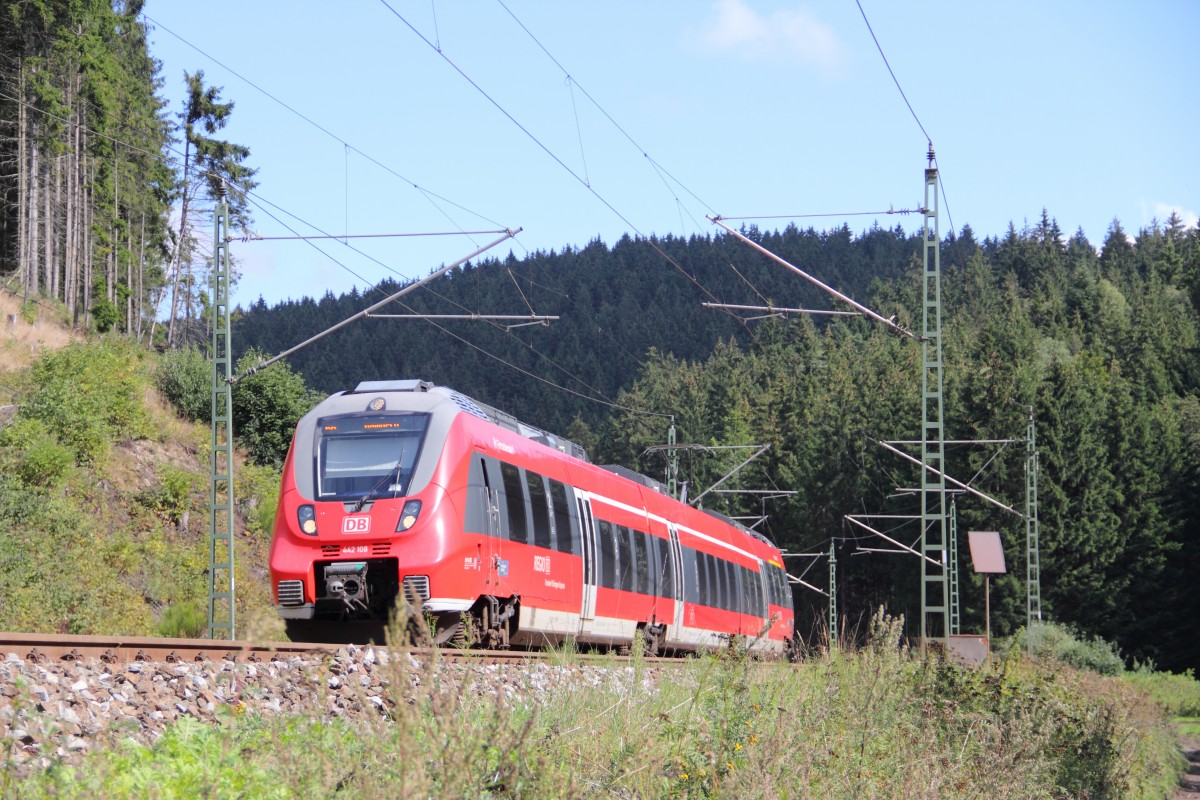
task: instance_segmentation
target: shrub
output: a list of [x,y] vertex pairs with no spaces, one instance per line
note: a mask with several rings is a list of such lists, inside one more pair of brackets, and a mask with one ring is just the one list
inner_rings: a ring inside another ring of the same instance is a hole
[[9,448],[16,473],[24,483],[30,486],[51,487],[58,485],[74,465],[75,455],[70,449],[59,443],[43,422],[37,419],[19,418],[11,425],[0,431],[0,447]]
[[[233,392],[233,432],[239,443],[248,450],[251,458],[257,464],[278,467],[284,462],[297,421],[324,397],[307,387],[301,375],[292,372],[286,364],[277,363],[237,382]],[[267,356],[252,349],[238,361],[236,372],[241,374],[264,360]]]
[[272,535],[276,510],[278,503],[281,475],[278,469],[246,463],[235,472],[235,495],[246,524],[246,532],[268,538]]
[[155,386],[170,403],[186,418],[193,421],[209,421],[211,414],[212,390],[212,365],[194,345],[182,349],[170,350],[163,355],[153,375]]
[[198,602],[184,601],[167,607],[156,627],[157,635],[170,638],[197,638],[203,636],[207,630],[207,612]]
[[191,508],[192,494],[197,488],[198,479],[195,474],[170,464],[166,464],[161,467],[159,484],[141,493],[138,499],[147,507],[165,514],[171,522],[178,523],[185,513]]
[[1155,671],[1149,666],[1141,666],[1126,676],[1127,680],[1148,694],[1170,714],[1185,717],[1200,717],[1200,684],[1191,668],[1182,674],[1175,674]]
[[115,305],[105,297],[94,302],[91,310],[92,318],[97,332],[105,333],[113,329],[120,320],[120,313]]
[[105,454],[113,442],[145,437],[149,431],[149,418],[142,402],[142,391],[145,385],[140,362],[141,354],[132,343],[117,338],[93,344],[74,343],[45,355],[32,366],[31,394],[20,415],[42,421],[61,443],[71,449],[80,465],[92,463]]
[[1034,623],[1024,634],[1024,641],[1032,656],[1053,659],[1080,669],[1090,670],[1103,675],[1118,675],[1124,672],[1125,665],[1115,645],[1107,642],[1098,636],[1087,639],[1071,628],[1053,623]]

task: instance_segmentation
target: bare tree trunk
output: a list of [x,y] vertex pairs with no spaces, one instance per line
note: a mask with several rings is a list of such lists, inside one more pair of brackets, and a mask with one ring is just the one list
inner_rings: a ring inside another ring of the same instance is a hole
[[84,222],[82,229],[82,236],[83,246],[81,251],[83,272],[81,289],[82,297],[81,303],[83,328],[87,328],[91,313],[91,291],[94,247],[91,230],[94,214],[90,200],[88,161],[86,154],[86,132],[84,138],[84,153],[81,157],[83,172],[83,202],[81,212]]
[[67,227],[68,255],[64,273],[64,296],[73,326],[79,326],[79,286],[82,257],[82,221],[83,217],[82,188],[83,164],[81,154],[83,141],[81,111],[76,107],[74,114],[72,159],[68,175],[68,220]]
[[17,144],[18,195],[17,206],[18,211],[17,250],[17,270],[23,285],[27,285],[24,276],[28,261],[25,210],[28,198],[28,180],[26,157],[28,118],[24,102],[26,98],[24,87],[24,66],[22,61],[19,68]]
[[[57,211],[63,208],[62,178],[63,168],[63,160],[68,157],[64,155],[55,160],[55,207]],[[58,299],[61,282],[62,270],[58,262],[60,258],[56,258],[53,267],[50,280],[50,284],[47,290],[51,298]],[[61,260],[65,263],[65,243],[68,235],[67,218],[64,217],[61,231],[63,243]]]
[[28,237],[25,292],[27,297],[36,297],[39,290],[38,274],[39,266],[39,198],[40,170],[38,132],[38,126],[35,121],[31,126],[29,149],[28,190],[27,203],[28,222],[26,226]]
[[113,217],[110,228],[110,237],[111,241],[110,256],[107,260],[106,281],[106,298],[115,305],[116,295],[117,272],[119,267],[118,256],[119,182],[118,161],[117,157],[119,146],[114,143],[113,152],[113,189],[114,193],[113,212]]
[[52,214],[50,183],[50,175],[52,170],[56,171],[58,159],[56,158],[46,163],[46,181],[43,190],[43,218],[44,228],[43,232],[44,248],[43,275],[42,285],[48,296],[51,290],[52,276],[54,269],[54,218]]
[[171,298],[171,306],[167,337],[167,346],[172,347],[175,342],[175,332],[177,315],[180,278],[182,267],[182,255],[188,246],[189,173],[190,165],[190,138],[185,136],[184,178],[182,190],[180,229],[175,249],[172,255],[171,264],[174,269]]
[[145,214],[143,211],[141,218],[139,241],[139,246],[137,284],[136,330],[135,334],[137,339],[141,340],[144,316],[144,295],[145,289],[144,285],[145,261]]
[[127,335],[133,333],[133,310],[134,306],[133,297],[132,258],[133,248],[132,225],[128,225],[127,248],[126,270],[125,279],[126,290],[125,309],[125,331]]

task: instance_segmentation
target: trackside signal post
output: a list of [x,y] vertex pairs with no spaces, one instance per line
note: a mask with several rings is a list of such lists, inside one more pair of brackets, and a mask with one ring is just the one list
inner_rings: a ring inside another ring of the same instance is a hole
[[229,301],[228,206],[223,191],[214,215],[212,331],[211,350],[213,369],[211,412],[210,491],[210,545],[207,637],[235,639],[234,546],[231,368]]
[[921,597],[922,601],[921,638],[923,642],[937,636],[948,644],[950,632],[949,561],[946,512],[945,448],[941,330],[940,239],[938,220],[938,170],[933,166],[934,152],[930,144],[925,175],[923,244],[922,248],[923,276],[922,379],[922,426],[921,525]]

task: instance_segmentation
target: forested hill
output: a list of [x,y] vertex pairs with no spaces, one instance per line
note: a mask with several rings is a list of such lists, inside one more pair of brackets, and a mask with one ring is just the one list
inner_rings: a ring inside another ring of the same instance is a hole
[[[558,315],[551,325],[505,329],[486,322],[362,319],[289,360],[312,386],[331,393],[366,379],[418,377],[449,385],[589,447],[597,459],[664,475],[663,445],[672,414],[681,444],[771,447],[721,488],[791,492],[786,495],[708,493],[704,505],[742,516],[766,514],[761,526],[787,548],[836,554],[839,610],[851,623],[884,602],[916,631],[918,568],[913,556],[847,522],[845,514],[877,514],[877,528],[905,546],[915,543],[916,469],[876,441],[916,439],[921,433],[921,347],[864,319],[805,317],[743,322],[702,302],[834,309],[827,295],[728,236],[621,241],[475,263],[412,293],[394,312]],[[968,530],[1000,530],[1010,572],[992,584],[993,630],[1003,636],[1025,622],[1026,431],[1036,423],[1043,613],[1118,642],[1126,654],[1171,668],[1200,667],[1195,621],[1200,613],[1200,355],[1197,351],[1200,296],[1200,234],[1174,217],[1130,236],[1115,222],[1101,243],[1065,235],[1045,212],[1034,226],[977,237],[966,227],[943,243],[946,437],[992,443],[949,448],[946,470],[1013,511],[963,495],[956,504],[959,541]],[[160,66],[150,53],[141,0],[0,1],[0,290],[22,297],[21,317],[62,316],[72,328],[166,349],[206,410],[208,369],[195,345],[209,343],[211,212],[226,187],[235,229],[248,223],[256,172],[248,148],[221,138],[235,106],[200,70],[183,74],[181,103],[168,109]],[[779,255],[912,329],[919,329],[922,302],[918,242],[898,228],[856,232],[845,226],[828,231],[746,232]],[[233,341],[270,355],[290,347],[395,291],[389,284],[362,296],[327,297],[239,311]],[[746,457],[747,450],[689,450],[681,458],[693,499]],[[274,428],[249,432],[272,446],[262,461],[276,462],[307,394],[290,390],[292,376],[281,382],[293,403],[271,402]],[[965,553],[960,561],[964,631],[982,630],[981,587]],[[795,560],[788,569],[817,586],[827,586],[826,563]],[[802,614],[827,607],[825,597],[798,589]]]
[[[576,415],[592,426],[604,421],[619,389],[631,387],[650,348],[688,360],[707,358],[718,342],[732,338],[744,346],[754,341],[754,325],[721,310],[704,308],[703,302],[832,308],[829,296],[730,237],[639,240],[625,237],[611,248],[596,240],[586,246],[470,264],[378,311],[382,313],[557,315],[557,321],[507,330],[501,322],[365,319],[299,352],[288,360],[312,387],[328,392],[353,387],[359,380],[414,376],[447,385],[507,410],[541,427],[564,434]],[[746,232],[772,250],[845,292],[862,298],[874,280],[899,278],[917,251],[916,241],[899,230],[875,229],[856,237],[847,226],[826,233],[790,227],[780,233]],[[373,291],[286,302],[268,308],[261,300],[235,319],[234,337],[239,355],[251,346],[272,355],[302,341],[397,291],[401,285],[388,281]]]
[[[561,315],[552,325],[503,331],[484,323],[440,323],[446,332],[420,321],[363,320],[292,358],[310,385],[332,392],[364,379],[420,377],[448,384],[537,424],[582,439],[599,460],[623,463],[662,477],[665,461],[645,449],[666,442],[666,420],[582,401],[576,394],[603,395],[625,407],[675,416],[681,443],[773,446],[722,488],[777,489],[796,493],[767,501],[757,494],[709,494],[704,505],[739,515],[770,514],[765,529],[786,548],[837,554],[839,612],[852,621],[883,602],[918,625],[918,566],[914,556],[872,552],[895,547],[845,522],[845,514],[890,514],[874,524],[899,542],[914,545],[920,532],[899,518],[919,511],[917,495],[895,491],[919,485],[915,469],[874,442],[920,436],[920,346],[862,319],[798,317],[743,324],[700,304],[715,297],[724,302],[832,308],[827,296],[730,237],[618,242],[476,264],[406,297],[412,309],[434,313],[528,313]],[[1200,234],[1173,218],[1130,237],[1115,221],[1099,248],[1078,234],[1068,239],[1046,213],[1036,226],[977,241],[969,228],[943,242],[946,438],[1010,442],[948,448],[947,471],[1020,514],[962,495],[956,500],[957,530],[1000,530],[1009,572],[992,583],[992,632],[1003,636],[1024,624],[1026,614],[1026,436],[1030,411],[1037,426],[1042,614],[1119,643],[1124,655],[1170,668],[1200,667],[1200,652],[1192,634],[1200,603],[1193,585],[1200,568]],[[750,234],[774,252],[913,329],[920,329],[921,287],[916,241],[898,229],[853,233],[846,229]],[[255,306],[238,318],[234,340],[273,354],[384,297],[374,293]],[[745,451],[689,452],[682,463],[694,495],[743,460]],[[964,549],[960,562],[963,631],[982,630],[982,586]],[[788,567],[817,585],[826,586],[826,561],[810,573],[799,560]],[[797,594],[801,609],[823,609],[824,596]],[[668,253],[686,277],[655,250]]]

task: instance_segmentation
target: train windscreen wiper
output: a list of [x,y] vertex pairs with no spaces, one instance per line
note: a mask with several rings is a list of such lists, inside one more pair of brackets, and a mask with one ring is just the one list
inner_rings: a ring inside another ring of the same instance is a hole
[[392,497],[395,498],[403,489],[402,473],[403,473],[404,452],[403,448],[393,468],[388,470],[377,483],[360,498],[355,503],[350,513],[359,513],[367,502],[380,491],[385,484],[391,482]]

